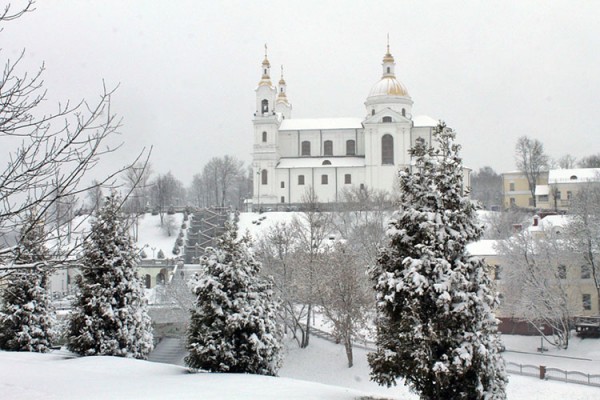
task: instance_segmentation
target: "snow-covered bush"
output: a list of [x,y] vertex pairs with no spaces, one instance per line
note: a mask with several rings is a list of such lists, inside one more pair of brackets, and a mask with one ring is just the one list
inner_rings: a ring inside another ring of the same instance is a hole
[[462,161],[458,155],[459,146],[454,143],[455,134],[441,123],[434,133],[435,149],[419,138],[410,152],[415,164],[400,173],[400,209],[394,214],[387,231],[388,240],[370,274],[377,292],[377,351],[369,355],[372,379],[389,387],[400,377],[424,399],[504,399],[507,380],[502,359],[499,353],[499,341],[493,309],[497,304],[497,297],[483,261],[466,253],[466,244],[480,238],[483,230],[476,220],[475,205],[463,194],[462,179]]
[[108,355],[139,358],[146,358],[153,346],[153,339],[150,319],[147,313],[147,302],[144,296],[143,283],[138,276],[137,265],[137,257],[138,251],[130,237],[119,209],[121,202],[119,196],[114,193],[108,197],[92,223],[90,235],[84,243],[81,271],[82,275],[76,280],[80,291],[75,300],[69,322],[68,349],[82,355]]
[[0,308],[0,349],[14,351],[46,352],[50,350],[54,334],[53,325],[55,320],[54,313],[47,290],[47,268],[48,252],[44,244],[45,238],[43,226],[32,213],[23,228],[16,250],[15,264],[24,266],[11,273],[2,289],[2,300]]
[[276,375],[281,361],[281,329],[277,322],[277,305],[273,298],[272,283],[259,275],[260,265],[248,250],[249,238],[236,239],[236,227],[228,224],[226,231],[220,239],[216,248],[206,248],[206,254],[200,261],[206,272],[192,279],[190,285],[196,297],[196,308],[192,310],[190,325],[188,332],[188,346],[189,354],[185,360],[188,367],[216,372],[245,373],[268,375]]

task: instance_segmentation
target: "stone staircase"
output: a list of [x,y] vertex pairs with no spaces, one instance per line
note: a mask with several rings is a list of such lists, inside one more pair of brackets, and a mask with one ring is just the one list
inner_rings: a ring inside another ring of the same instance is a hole
[[149,355],[148,360],[153,362],[171,364],[184,366],[184,358],[187,354],[187,351],[185,347],[185,339],[180,337],[163,337],[160,341]]

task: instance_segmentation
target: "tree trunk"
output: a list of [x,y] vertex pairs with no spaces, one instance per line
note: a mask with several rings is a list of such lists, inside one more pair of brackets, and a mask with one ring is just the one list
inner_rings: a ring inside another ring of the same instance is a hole
[[306,328],[305,333],[301,347],[301,348],[305,348],[308,347],[309,343],[310,333],[310,321],[312,308],[312,304],[309,304],[308,307],[306,321]]
[[353,365],[353,358],[352,341],[350,335],[346,335],[344,339],[344,344],[347,357],[348,361],[348,368],[351,368]]

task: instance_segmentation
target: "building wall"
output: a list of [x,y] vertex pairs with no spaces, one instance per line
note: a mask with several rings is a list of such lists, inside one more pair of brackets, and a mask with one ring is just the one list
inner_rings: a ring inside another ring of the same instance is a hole
[[[515,207],[529,209],[533,209],[533,198],[529,189],[529,184],[524,174],[520,172],[508,172],[502,174],[503,184],[503,205],[505,209]],[[546,185],[548,181],[548,173],[544,171],[538,180],[538,185]]]

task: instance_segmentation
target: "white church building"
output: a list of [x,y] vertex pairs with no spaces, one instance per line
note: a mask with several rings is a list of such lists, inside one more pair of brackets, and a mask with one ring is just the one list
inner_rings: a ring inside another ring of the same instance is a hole
[[282,75],[277,87],[271,82],[270,63],[266,54],[261,69],[262,77],[256,89],[256,110],[253,121],[254,129],[253,166],[255,176],[253,204],[255,209],[283,209],[298,205],[309,187],[313,188],[320,203],[334,203],[340,201],[343,190],[352,186],[381,190],[392,191],[399,169],[410,165],[409,148],[413,146],[417,138],[422,137],[429,143],[437,121],[427,116],[413,116],[412,111],[413,102],[405,86],[396,78],[394,57],[390,54],[389,47],[383,58],[381,79],[374,84],[365,101],[366,112],[364,118],[338,118],[296,119],[292,117],[292,107],[286,95],[286,83]]

